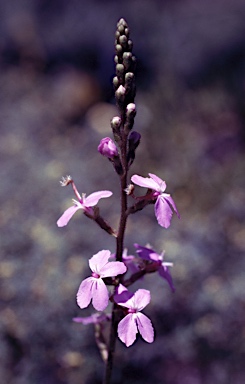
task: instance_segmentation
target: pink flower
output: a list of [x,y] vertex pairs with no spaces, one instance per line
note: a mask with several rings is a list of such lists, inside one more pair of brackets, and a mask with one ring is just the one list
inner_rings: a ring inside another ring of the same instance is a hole
[[83,280],[78,290],[77,297],[77,302],[80,308],[86,308],[89,304],[91,300],[93,305],[95,309],[99,311],[103,311],[107,307],[109,299],[109,294],[106,286],[102,278],[110,277],[114,277],[121,274],[125,273],[127,269],[123,262],[107,262],[111,256],[110,250],[102,250],[93,256],[89,261],[89,265],[92,272],[92,276],[87,278]]
[[140,312],[143,309],[149,304],[150,300],[150,291],[143,289],[139,289],[133,294],[128,291],[124,286],[120,284],[117,293],[114,298],[115,302],[119,305],[123,307],[127,308],[127,315],[119,322],[118,327],[118,336],[121,341],[128,347],[133,344],[136,338],[136,334],[139,332],[144,340],[151,344],[154,340],[154,330],[151,322],[149,318]]
[[57,222],[58,227],[61,227],[66,226],[74,214],[77,210],[81,209],[86,213],[92,216],[93,216],[93,209],[90,207],[94,207],[98,202],[101,198],[106,198],[111,196],[113,192],[107,190],[103,191],[98,191],[93,193],[86,197],[86,194],[82,194],[82,197],[79,193],[73,181],[70,177],[65,178],[64,177],[61,183],[61,184],[65,186],[65,185],[72,184],[73,189],[78,200],[73,199],[74,204],[73,206],[68,208],[59,219]]
[[175,290],[169,268],[173,266],[173,263],[163,261],[164,257],[164,251],[160,254],[157,253],[157,252],[150,248],[141,246],[138,244],[134,244],[137,253],[142,259],[154,262],[156,263],[156,269],[161,277],[167,281],[172,291],[174,292]]
[[158,223],[163,227],[167,228],[170,226],[170,222],[172,217],[173,211],[175,211],[179,219],[180,216],[173,199],[169,194],[164,193],[165,189],[166,189],[166,185],[165,181],[164,181],[154,174],[149,173],[150,178],[146,177],[142,177],[138,175],[133,175],[131,178],[132,182],[142,187],[145,187],[154,191],[151,196],[152,199],[156,197],[155,208],[155,213]]
[[108,137],[101,139],[99,146],[98,147],[98,151],[104,156],[108,158],[113,158],[116,156],[118,156],[118,150],[113,140]]

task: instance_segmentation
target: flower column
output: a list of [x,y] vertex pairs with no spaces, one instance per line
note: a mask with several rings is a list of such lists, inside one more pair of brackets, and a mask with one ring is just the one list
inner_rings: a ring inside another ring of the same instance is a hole
[[[115,98],[119,113],[119,116],[114,117],[111,122],[111,126],[115,141],[118,147],[118,154],[110,141],[106,138],[100,143],[99,150],[103,155],[106,155],[113,164],[116,171],[120,175],[121,205],[121,210],[119,226],[117,235],[116,260],[121,262],[123,253],[124,243],[124,237],[127,218],[127,199],[128,197],[126,193],[129,164],[133,163],[135,150],[139,143],[140,135],[137,133],[129,132],[132,130],[136,113],[136,108],[134,103],[135,93],[135,75],[134,75],[136,59],[132,54],[132,42],[129,37],[129,29],[124,19],[120,19],[117,25],[115,45],[115,51],[116,75],[113,80],[113,84],[115,89]],[[116,340],[117,336],[117,328],[119,320],[117,314],[118,312],[116,303],[113,307],[111,326],[107,365],[104,380],[104,384],[110,381]]]

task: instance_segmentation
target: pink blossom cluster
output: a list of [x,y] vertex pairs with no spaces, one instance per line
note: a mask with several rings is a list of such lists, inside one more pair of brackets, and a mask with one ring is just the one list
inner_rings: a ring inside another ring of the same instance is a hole
[[[140,312],[150,303],[150,291],[143,289],[137,290],[134,294],[121,284],[117,287],[114,295],[110,295],[103,279],[110,277],[114,278],[120,275],[125,275],[127,271],[133,271],[132,276],[144,268],[142,263],[147,259],[146,270],[149,262],[151,262],[151,271],[158,271],[160,276],[167,281],[171,289],[174,291],[172,279],[169,269],[173,264],[172,263],[163,261],[163,253],[159,254],[152,249],[135,244],[136,252],[138,256],[128,255],[124,252],[123,262],[111,261],[108,259],[115,259],[114,255],[108,250],[103,250],[94,255],[89,261],[89,265],[92,272],[91,276],[82,281],[77,293],[77,301],[78,305],[81,309],[88,307],[91,301],[94,308],[98,311],[104,311],[107,307],[110,301],[115,302],[118,306],[123,307],[125,317],[118,323],[118,338],[128,346],[132,345],[136,338],[136,334],[139,332],[144,340],[150,343],[154,341],[154,332],[150,319]],[[91,316],[83,318],[75,318],[74,321],[84,323],[82,324],[100,323],[108,319],[108,314],[102,312],[100,315],[92,314]]]
[[[135,281],[148,273],[157,272],[162,279],[166,280],[172,291],[175,290],[170,272],[170,268],[174,264],[164,261],[164,251],[160,255],[152,248],[148,246],[142,246],[136,243],[134,246],[136,251],[136,255],[128,255],[125,249],[122,255],[122,261],[117,261],[115,255],[108,250],[101,250],[90,258],[88,262],[91,270],[91,275],[83,280],[80,285],[77,294],[77,304],[82,309],[88,307],[91,302],[94,309],[100,312],[84,318],[80,317],[74,319],[74,321],[86,324],[95,324],[110,320],[110,315],[105,312],[110,302],[114,303],[122,310],[123,316],[122,320],[118,324],[118,337],[127,347],[133,344],[136,338],[138,332],[146,342],[151,343],[154,339],[154,330],[150,319],[141,312],[150,302],[151,298],[150,291],[143,289],[138,289],[134,294],[126,288]],[[157,176],[153,174],[149,173],[150,178],[137,175],[131,176],[131,181],[135,184],[149,189],[145,196],[138,197],[132,196],[136,201],[154,202],[155,206],[155,213],[158,223],[163,227],[168,228],[174,211],[179,218],[179,213],[171,196],[165,192],[166,187],[166,183]],[[67,209],[56,223],[60,228],[66,225],[77,210],[82,209],[90,218],[94,218],[94,208],[100,199],[112,196],[112,191],[101,191],[95,192],[87,196],[84,194],[80,195],[71,177],[69,176],[62,180],[62,185],[66,185],[71,184],[78,200],[74,200],[73,206]],[[109,141],[112,139],[104,138],[99,146],[99,151],[105,156],[109,157],[118,155],[115,144]],[[115,288],[114,291],[110,289],[110,285]]]

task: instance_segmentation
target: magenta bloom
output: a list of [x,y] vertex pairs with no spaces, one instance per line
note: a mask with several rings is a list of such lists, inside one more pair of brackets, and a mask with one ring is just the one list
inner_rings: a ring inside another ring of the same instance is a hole
[[151,322],[149,318],[140,312],[143,309],[149,304],[150,300],[150,291],[143,289],[139,289],[133,294],[128,291],[123,285],[119,285],[118,289],[118,293],[115,295],[114,299],[117,304],[128,309],[127,314],[118,324],[118,336],[121,341],[128,347],[133,344],[136,338],[136,334],[139,332],[144,340],[151,344],[154,340],[154,330]]
[[113,140],[108,137],[101,139],[99,146],[98,147],[98,151],[104,156],[108,158],[113,158],[116,156],[118,156],[118,150]]
[[158,263],[157,264],[157,270],[160,276],[167,281],[172,291],[174,292],[175,290],[169,268],[173,266],[173,263],[163,261],[164,257],[164,253],[163,251],[160,255],[154,250],[150,248],[141,246],[138,244],[134,244],[137,253],[142,259],[154,262]]
[[114,277],[121,274],[125,273],[127,269],[124,263],[116,261],[114,262],[108,262],[111,255],[110,250],[102,250],[93,256],[89,261],[89,265],[92,272],[92,276],[87,278],[83,280],[78,290],[77,295],[77,302],[80,308],[86,308],[89,304],[91,300],[93,305],[95,309],[99,311],[103,311],[107,307],[109,299],[109,294],[106,286],[102,278],[110,277]]
[[169,228],[172,216],[174,210],[180,219],[180,216],[173,199],[169,194],[164,193],[165,189],[166,189],[166,185],[165,181],[164,181],[154,174],[149,173],[150,178],[137,175],[133,175],[131,178],[132,182],[142,187],[145,187],[154,191],[151,197],[154,198],[156,197],[155,208],[155,214],[158,222],[163,228]]
[[58,227],[62,227],[67,225],[69,221],[77,210],[81,209],[87,213],[92,215],[94,211],[90,208],[94,206],[95,206],[101,198],[106,198],[112,196],[112,191],[108,191],[104,190],[106,191],[101,191],[95,192],[86,197],[86,194],[82,194],[82,197],[76,190],[76,194],[79,200],[79,201],[73,199],[74,205],[66,210],[57,222]]

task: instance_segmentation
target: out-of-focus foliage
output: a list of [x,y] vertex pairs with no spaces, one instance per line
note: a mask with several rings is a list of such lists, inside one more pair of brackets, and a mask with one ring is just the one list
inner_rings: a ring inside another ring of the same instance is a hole
[[105,1],[93,0],[21,0],[14,2],[1,0],[0,5],[0,201],[1,252],[0,267],[1,286],[0,293],[0,376],[2,382],[12,384],[81,384],[100,383],[103,367],[94,340],[92,327],[72,323],[72,317],[91,314],[90,308],[82,312],[76,305],[75,296],[80,282],[88,273],[87,259],[101,249],[115,250],[115,241],[79,212],[66,228],[56,228],[56,221],[70,204],[73,194],[71,188],[59,188],[60,177],[71,174],[81,192],[90,193],[96,190],[111,189],[115,196],[100,203],[101,213],[113,226],[117,226],[118,194],[117,176],[107,160],[96,151],[102,137],[110,135],[110,119],[115,113],[112,84],[114,29],[119,18],[124,17],[129,24],[138,60],[136,129],[143,136],[131,172],[146,176],[149,171],[164,178],[181,214],[181,221],[174,217],[168,231],[157,225],[152,206],[129,219],[125,245],[133,252],[133,242],[143,245],[150,242],[155,249],[166,251],[166,260],[174,261],[173,274],[176,291],[173,295],[163,280],[149,276],[136,287],[151,289],[152,300],[145,312],[152,319],[156,332],[156,340],[151,346],[140,340],[128,349],[118,342],[113,383],[220,384],[240,384],[245,382],[245,330],[244,326],[245,308],[244,292],[245,250],[245,40],[244,33],[245,5],[243,0],[186,0],[182,1],[144,0]]

